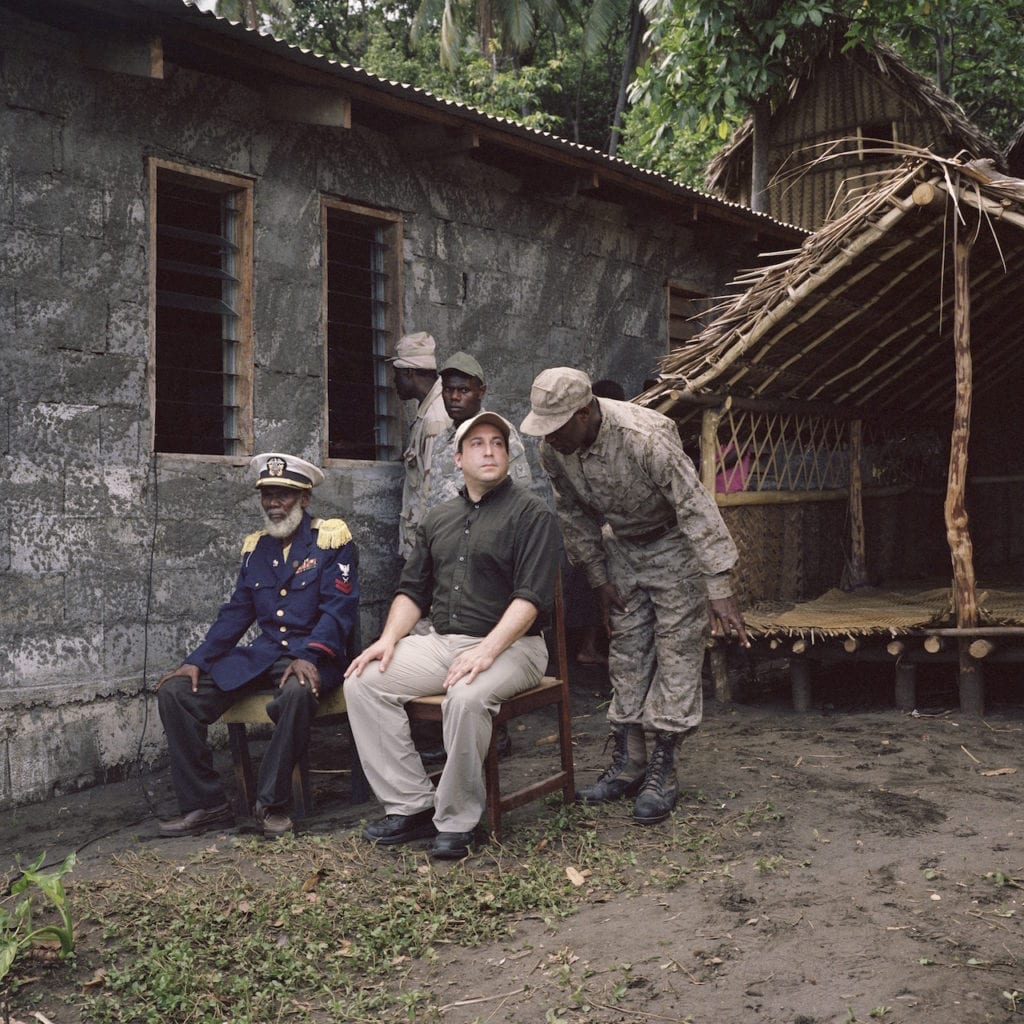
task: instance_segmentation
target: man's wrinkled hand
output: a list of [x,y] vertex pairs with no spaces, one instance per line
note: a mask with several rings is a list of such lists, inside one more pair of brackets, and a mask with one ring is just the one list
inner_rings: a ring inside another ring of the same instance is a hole
[[728,639],[734,634],[739,642],[748,649],[751,645],[747,635],[743,616],[735,597],[731,596],[727,598],[709,599],[709,614],[712,637]]
[[160,678],[155,686],[157,691],[170,679],[176,677],[183,677],[190,680],[191,688],[192,693],[197,693],[198,689],[200,670],[198,666],[188,663],[184,663],[177,668],[167,673]]
[[278,687],[283,688],[286,682],[293,675],[301,686],[309,686],[314,697],[319,698],[321,680],[317,666],[308,660],[302,659],[294,659],[284,672]]

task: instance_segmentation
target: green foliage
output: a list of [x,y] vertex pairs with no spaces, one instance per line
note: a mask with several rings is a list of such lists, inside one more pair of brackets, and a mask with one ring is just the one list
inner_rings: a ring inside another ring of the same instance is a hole
[[911,66],[935,79],[939,87],[961,103],[970,118],[1004,144],[1009,141],[1024,109],[1024,80],[1019,41],[1024,30],[1024,3],[997,0],[698,0],[642,0],[649,22],[650,60],[638,70],[631,89],[632,110],[628,120],[628,158],[699,185],[697,170],[708,153],[715,151],[758,101],[777,102],[790,78],[825,45],[839,41],[844,49],[859,45],[869,48],[884,40],[898,50]]
[[[0,905],[0,983],[6,978],[19,955],[30,950],[43,939],[57,940],[61,959],[73,953],[74,943],[72,918],[62,880],[75,864],[75,854],[71,853],[58,868],[47,873],[40,870],[45,858],[44,852],[30,867],[22,869],[21,877],[11,886],[11,897],[15,899],[12,909]],[[34,922],[35,900],[40,893],[59,917],[59,923],[48,923],[37,927]]]

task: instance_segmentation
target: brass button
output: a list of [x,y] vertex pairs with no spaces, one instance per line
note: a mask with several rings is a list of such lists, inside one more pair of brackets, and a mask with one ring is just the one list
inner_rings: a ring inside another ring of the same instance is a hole
[[286,588],[282,588],[280,591],[280,596],[287,596],[288,592]]
[[282,625],[278,628],[280,632],[287,632],[287,627],[286,627]]
[[288,642],[286,639],[281,641],[281,645],[285,647],[288,647]]
[[283,617],[285,613],[282,609],[278,609],[276,613],[277,617]]

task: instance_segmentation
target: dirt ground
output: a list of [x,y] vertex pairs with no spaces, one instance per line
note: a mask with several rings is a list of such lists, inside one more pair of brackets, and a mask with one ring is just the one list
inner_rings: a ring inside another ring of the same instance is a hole
[[[695,1024],[905,1022],[1024,1022],[1024,692],[1013,674],[989,687],[989,711],[984,721],[961,717],[949,679],[922,680],[913,715],[892,708],[891,675],[836,669],[816,685],[814,710],[801,716],[791,711],[785,686],[761,681],[729,707],[708,700],[704,727],[685,743],[679,775],[684,791],[678,812],[739,817],[757,807],[755,827],[725,829],[706,865],[669,885],[671,864],[659,866],[647,884],[610,897],[599,889],[573,915],[550,922],[532,916],[518,921],[509,940],[480,948],[442,947],[439,958],[414,964],[407,983],[432,993],[432,1013],[450,1024],[564,1022],[691,1021]],[[165,771],[3,814],[0,866],[6,870],[46,848],[50,862],[79,847],[78,879],[101,879],[118,870],[113,858],[127,847],[156,840],[156,822],[141,792],[144,785],[160,814],[174,813]],[[572,680],[578,779],[591,780],[604,764],[606,680],[599,669],[577,669]],[[379,811],[373,804],[351,807],[334,776],[321,775],[317,784],[320,813],[307,827],[315,833],[350,829]],[[593,823],[601,842],[657,843],[669,823],[644,830],[632,825],[626,804],[594,810]],[[514,736],[515,752],[506,769],[527,776],[551,751],[536,743],[544,722]],[[83,1019],[54,993],[52,1005],[36,990],[29,1004],[54,1024],[78,1024]],[[531,815],[553,812],[535,804],[510,816],[510,828]],[[209,841],[175,840],[176,856]],[[38,1021],[16,1002],[12,1018]]]

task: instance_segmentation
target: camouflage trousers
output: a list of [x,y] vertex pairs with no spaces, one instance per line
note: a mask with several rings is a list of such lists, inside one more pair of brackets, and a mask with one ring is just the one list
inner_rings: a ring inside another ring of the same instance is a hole
[[607,716],[613,725],[640,725],[644,730],[683,733],[696,729],[702,718],[702,670],[709,625],[705,582],[685,555],[681,536],[677,530],[649,544],[639,545],[616,539],[606,527],[603,537],[611,582],[615,584],[626,608],[624,612],[612,609],[609,660],[609,673],[614,695]]

